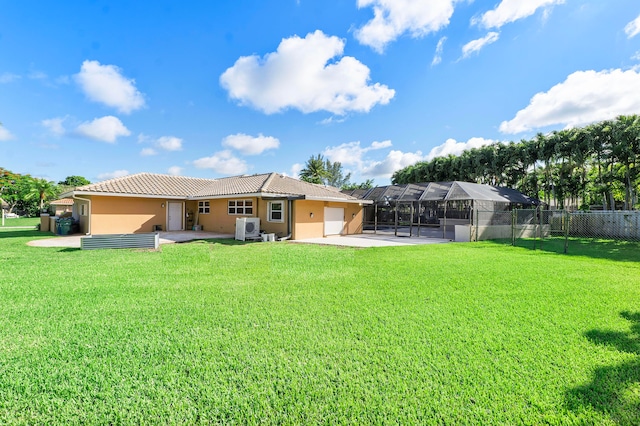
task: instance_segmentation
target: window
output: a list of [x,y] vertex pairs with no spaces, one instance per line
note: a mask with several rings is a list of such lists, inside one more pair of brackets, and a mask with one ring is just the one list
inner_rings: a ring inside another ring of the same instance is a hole
[[210,206],[209,201],[199,201],[198,206],[198,213],[201,214],[209,214],[210,212]]
[[268,222],[284,222],[284,203],[281,201],[268,202]]
[[228,200],[228,215],[253,215],[253,200]]
[[83,216],[87,216],[87,204],[80,204],[80,215]]

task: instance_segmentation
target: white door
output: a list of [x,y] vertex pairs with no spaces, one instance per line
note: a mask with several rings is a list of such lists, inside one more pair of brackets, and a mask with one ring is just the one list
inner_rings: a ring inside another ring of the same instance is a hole
[[170,202],[168,204],[168,222],[167,220],[168,225],[167,230],[170,231],[179,231],[183,230],[182,216],[182,203]]
[[324,207],[324,236],[333,235],[340,235],[343,233],[344,223],[344,208],[336,208]]

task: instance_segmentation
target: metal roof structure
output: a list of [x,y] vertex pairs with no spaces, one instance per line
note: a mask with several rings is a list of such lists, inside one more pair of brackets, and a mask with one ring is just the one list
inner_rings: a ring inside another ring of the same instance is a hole
[[538,200],[529,197],[514,189],[466,182],[454,181],[450,182],[436,182],[400,185],[392,185],[372,188],[365,194],[352,192],[351,195],[362,199],[371,200],[375,202],[404,201],[408,202],[417,201],[455,201],[470,200],[534,205],[538,204]]

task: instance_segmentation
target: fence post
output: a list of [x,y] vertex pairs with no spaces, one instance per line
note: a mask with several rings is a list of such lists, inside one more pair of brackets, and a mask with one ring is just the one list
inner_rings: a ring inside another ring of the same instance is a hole
[[568,253],[568,243],[569,229],[570,219],[569,212],[565,211],[563,217],[563,223],[565,230],[564,255]]
[[512,211],[511,220],[512,242],[512,246],[516,246],[516,235],[515,226],[517,222],[517,209],[513,209]]

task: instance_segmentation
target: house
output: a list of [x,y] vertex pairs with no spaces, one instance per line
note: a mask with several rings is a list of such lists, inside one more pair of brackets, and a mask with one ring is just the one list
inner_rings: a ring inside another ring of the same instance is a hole
[[53,216],[59,216],[64,213],[72,212],[74,203],[74,200],[71,198],[64,198],[49,202],[50,207],[51,205],[50,212]]
[[301,239],[343,234],[357,234],[362,232],[363,205],[371,202],[341,193],[338,189],[309,183],[275,173],[248,175],[216,179],[208,179],[147,173],[140,173],[74,188],[62,196],[73,199],[73,217],[79,221],[81,233],[88,234],[141,233],[157,231],[179,231],[197,228],[210,232],[235,234],[236,218],[249,217],[260,218],[260,229],[281,237],[288,236],[292,239]]

